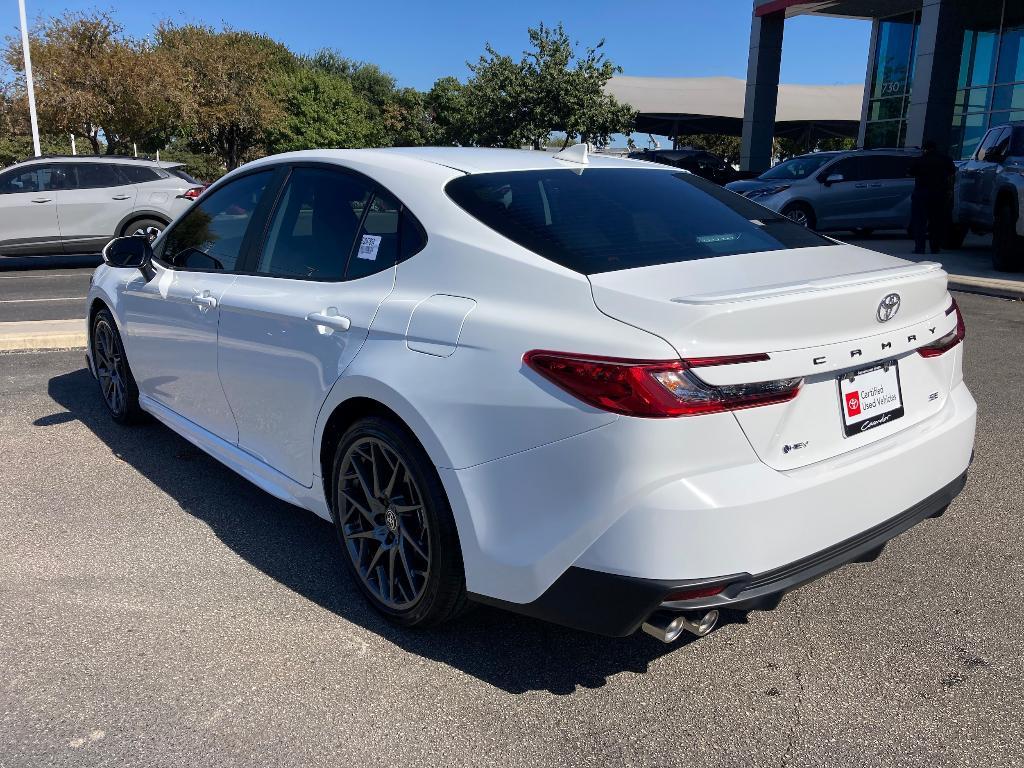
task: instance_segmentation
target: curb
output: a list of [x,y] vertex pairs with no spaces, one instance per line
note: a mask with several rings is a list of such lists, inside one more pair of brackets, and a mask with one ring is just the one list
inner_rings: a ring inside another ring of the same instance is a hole
[[1024,280],[1008,280],[989,278],[983,278],[950,274],[948,278],[949,290],[970,293],[1020,301],[1024,301]]
[[87,337],[84,320],[78,319],[71,320],[0,322],[0,352],[31,350],[47,350],[85,348],[87,344]]

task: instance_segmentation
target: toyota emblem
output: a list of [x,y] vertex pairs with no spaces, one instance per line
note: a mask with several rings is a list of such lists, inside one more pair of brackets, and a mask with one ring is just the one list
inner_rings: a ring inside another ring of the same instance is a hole
[[889,321],[898,313],[901,301],[900,295],[896,293],[891,293],[883,298],[878,307],[876,315],[878,322],[883,323]]

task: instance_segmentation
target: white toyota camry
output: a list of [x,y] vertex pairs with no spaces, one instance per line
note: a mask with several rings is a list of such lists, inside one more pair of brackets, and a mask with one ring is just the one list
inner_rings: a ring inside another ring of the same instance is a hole
[[962,488],[972,455],[977,407],[962,379],[963,321],[939,264],[906,261],[830,240],[688,173],[655,164],[589,155],[582,145],[559,153],[458,148],[312,151],[275,156],[246,165],[216,183],[150,247],[145,238],[119,238],[108,245],[89,294],[89,363],[113,418],[126,424],[145,411],[272,495],[334,521],[344,560],[369,602],[401,625],[428,625],[455,617],[474,600],[611,636],[643,629],[665,641],[711,630],[721,608],[767,609],[787,591],[852,560],[871,560],[891,537],[944,509]]

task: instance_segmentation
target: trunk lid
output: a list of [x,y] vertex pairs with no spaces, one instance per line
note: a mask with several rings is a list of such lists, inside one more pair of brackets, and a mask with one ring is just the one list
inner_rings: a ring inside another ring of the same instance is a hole
[[[937,263],[915,263],[847,245],[737,255],[590,275],[595,302],[605,314],[665,338],[682,358],[768,353],[770,360],[693,369],[693,373],[710,385],[742,384],[803,376],[805,384],[799,395],[790,402],[734,412],[738,422],[760,458],[775,469],[792,469],[852,450],[909,427],[939,410],[948,395],[953,354],[925,360],[914,351],[955,327],[955,316],[945,314],[950,303],[946,274]],[[903,416],[848,437],[843,425],[839,378],[884,361],[896,361],[904,411]],[[887,321],[879,320],[883,300],[892,293],[899,294],[899,308]]]

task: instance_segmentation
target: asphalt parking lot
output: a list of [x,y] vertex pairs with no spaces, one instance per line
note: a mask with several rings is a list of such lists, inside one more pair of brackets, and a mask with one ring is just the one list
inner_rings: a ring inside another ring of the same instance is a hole
[[47,320],[62,320],[82,317],[84,300],[88,291],[90,278],[100,257],[84,257],[44,257],[22,258],[0,257],[0,322]]
[[1024,765],[1024,640],[1020,629],[1024,586],[1024,303],[960,294],[968,325],[967,377],[980,406],[976,459],[966,489],[944,517],[924,522],[892,542],[876,562],[846,567],[789,595],[775,612],[736,616],[704,639],[665,646],[642,634],[621,640],[589,636],[483,607],[452,627],[418,633],[393,628],[367,609],[343,572],[330,525],[265,494],[155,423],[125,430],[110,423],[79,351],[0,354],[0,571],[0,766],[175,766],[394,765],[1005,766]]

